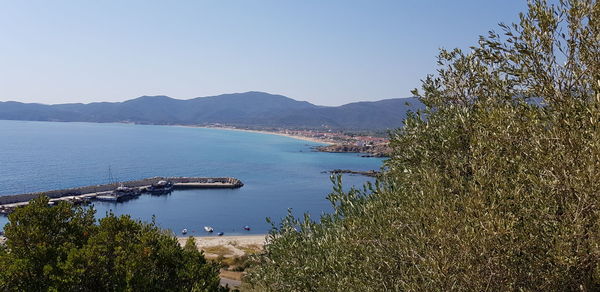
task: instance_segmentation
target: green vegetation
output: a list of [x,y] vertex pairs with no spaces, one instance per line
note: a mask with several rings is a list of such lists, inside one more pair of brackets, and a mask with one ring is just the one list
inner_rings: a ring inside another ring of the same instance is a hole
[[209,246],[207,247],[203,247],[202,249],[205,253],[209,254],[213,254],[219,256],[223,256],[230,255],[232,254],[232,250],[227,247],[223,246]]
[[96,224],[93,209],[77,207],[65,202],[49,208],[47,197],[41,197],[32,201],[27,207],[19,208],[8,217],[10,221],[5,228],[6,246],[0,248],[0,290],[5,291],[227,291],[219,286],[219,273],[217,265],[206,261],[202,253],[197,250],[194,240],[190,238],[184,247],[180,247],[175,237],[169,233],[158,228],[153,222],[149,224],[133,220],[127,216],[118,217],[110,213]]
[[429,76],[423,81],[422,92],[414,91],[427,108],[408,117],[403,128],[391,133],[393,153],[385,165],[385,176],[376,184],[343,192],[338,178],[334,180],[334,191],[329,197],[334,206],[334,213],[322,216],[317,223],[306,215],[301,221],[290,214],[271,234],[264,253],[255,259],[261,263],[252,269],[246,278],[258,291],[374,291],[397,290],[435,291],[458,290],[487,291],[525,290],[572,290],[591,291],[600,289],[600,120],[600,4],[592,0],[572,0],[552,6],[543,1],[530,1],[528,12],[521,15],[519,24],[501,25],[503,34],[492,32],[468,53],[442,50],[439,59],[440,68],[437,76]]

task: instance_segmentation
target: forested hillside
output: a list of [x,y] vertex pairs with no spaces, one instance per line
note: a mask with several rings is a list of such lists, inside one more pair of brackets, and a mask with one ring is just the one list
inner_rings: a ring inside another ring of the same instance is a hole
[[391,99],[373,102],[358,102],[335,107],[318,106],[307,102],[297,101],[287,97],[260,92],[247,92],[183,100],[175,99],[165,96],[145,96],[123,102],[111,103],[106,102],[85,104],[60,104],[56,105],[28,104],[16,102],[0,102],[0,119],[15,120],[83,122],[125,122],[147,124],[174,124],[193,125],[220,124],[244,127],[324,128],[363,130],[383,130],[400,127],[409,110],[415,111],[423,107],[417,99],[411,98]]

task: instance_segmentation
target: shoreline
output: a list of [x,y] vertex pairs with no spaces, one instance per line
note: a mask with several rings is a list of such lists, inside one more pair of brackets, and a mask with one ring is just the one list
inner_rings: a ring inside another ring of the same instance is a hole
[[219,257],[228,258],[236,258],[245,256],[251,254],[257,253],[263,250],[267,240],[267,234],[263,234],[259,235],[242,235],[220,236],[191,236],[187,237],[178,235],[177,240],[181,247],[184,247],[189,237],[193,237],[195,240],[197,250],[202,250],[208,259],[214,259]]
[[242,129],[231,127],[225,127],[203,126],[191,126],[181,125],[184,127],[202,128],[209,129],[216,129],[232,131],[236,131],[254,133],[273,135],[281,136],[295,139],[300,140],[323,144],[330,145],[336,145],[332,142],[316,138],[308,137],[301,136],[288,134],[263,130],[258,130]]
[[220,236],[214,235],[192,236],[194,235],[186,236],[176,236],[177,240],[181,243],[185,244],[185,242],[189,237],[193,237],[195,239],[198,246],[211,246],[221,244],[227,244],[233,242],[237,242],[242,245],[247,244],[256,244],[265,245],[268,234],[249,234],[247,235],[226,235]]
[[[268,234],[252,234],[250,235],[240,235],[208,236],[176,236],[177,240],[181,243],[185,244],[185,242],[189,237],[193,237],[196,241],[197,245],[201,245],[212,246],[210,244],[217,244],[222,242],[226,243],[235,242],[240,242],[240,244],[256,244],[265,245]],[[7,239],[2,235],[0,235],[0,241]]]
[[[244,264],[248,262],[248,256],[262,253],[264,250],[268,234],[249,235],[240,235],[218,236],[214,235],[204,236],[190,236],[195,239],[196,249],[202,252],[207,260],[214,261],[222,265],[219,275],[222,286],[228,285],[231,287],[241,287],[244,274],[243,270],[245,269]],[[180,246],[184,247],[189,237],[182,236],[178,236],[177,240]],[[242,270],[235,269],[241,266]]]
[[[223,246],[254,246],[262,248],[266,244],[267,234],[261,234],[257,235],[242,235],[214,236],[176,236],[176,238],[181,245],[184,246],[189,237],[193,237],[196,241],[197,247],[201,249],[206,247]],[[0,245],[7,239],[3,235],[0,235]]]
[[306,141],[328,145],[335,145],[336,143],[329,141],[321,139],[309,137],[288,134],[277,132],[262,130],[258,130],[242,129],[231,127],[224,127],[193,125],[162,124],[146,124],[126,122],[96,122],[74,121],[44,121],[22,120],[4,120],[7,121],[36,122],[68,123],[78,123],[101,124],[115,124],[132,125],[155,126],[169,126],[191,128],[219,129],[224,130],[237,131],[255,133],[273,135],[281,136]]

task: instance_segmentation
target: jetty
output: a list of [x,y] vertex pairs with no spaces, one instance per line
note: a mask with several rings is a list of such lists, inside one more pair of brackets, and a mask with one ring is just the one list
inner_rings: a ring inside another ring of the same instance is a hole
[[362,175],[372,177],[377,177],[381,175],[381,172],[373,170],[365,171],[358,171],[343,169],[336,169],[334,170],[328,171],[324,171],[321,173],[326,173],[328,172],[332,174],[351,174]]
[[243,183],[238,179],[230,177],[154,177],[139,180],[127,181],[116,183],[87,186],[65,189],[40,192],[0,196],[0,214],[7,214],[16,208],[22,206],[27,205],[29,201],[42,195],[49,197],[52,204],[62,201],[67,201],[75,203],[86,202],[100,196],[104,196],[111,193],[120,187],[124,187],[137,189],[141,193],[147,193],[151,186],[161,181],[167,181],[173,183],[173,189],[213,189],[217,188],[228,189],[233,189],[242,187]]

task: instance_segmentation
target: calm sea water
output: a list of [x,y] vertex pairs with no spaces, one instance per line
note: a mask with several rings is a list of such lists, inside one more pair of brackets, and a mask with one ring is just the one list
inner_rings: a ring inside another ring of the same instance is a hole
[[[271,228],[264,220],[269,216],[277,221],[284,216],[290,207],[298,217],[307,211],[315,218],[331,209],[325,198],[332,188],[329,175],[321,172],[338,168],[358,170],[379,169],[383,160],[376,158],[363,158],[356,154],[319,153],[311,151],[311,147],[319,144],[280,136],[236,131],[168,126],[113,124],[0,121],[0,195],[40,191],[105,183],[109,183],[109,167],[113,177],[122,181],[158,176],[229,176],[241,179],[246,186],[233,190],[196,190],[176,191],[169,195],[161,196],[143,195],[136,199],[122,203],[94,202],[98,217],[102,217],[109,211],[148,221],[155,215],[158,225],[176,232],[186,228],[194,235],[203,235],[202,226],[209,225],[228,234],[265,233]],[[360,186],[369,179],[362,176],[345,175],[343,184]],[[0,215],[0,226],[4,226],[8,219]],[[250,225],[252,229],[249,233],[242,230],[243,225]]]

